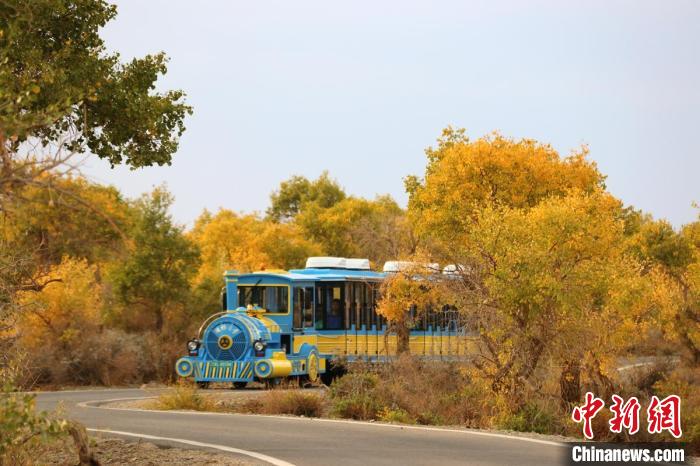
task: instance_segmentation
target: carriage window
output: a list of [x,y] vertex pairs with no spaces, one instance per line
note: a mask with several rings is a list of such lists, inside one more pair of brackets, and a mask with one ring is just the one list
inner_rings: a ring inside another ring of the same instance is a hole
[[256,286],[250,285],[238,285],[238,305],[245,307],[249,305],[262,307],[270,313],[287,313],[289,309],[288,306],[289,299],[287,286],[278,286],[260,285]]
[[293,328],[298,329],[302,328],[303,324],[303,314],[304,288],[294,288],[293,311]]
[[349,282],[345,284],[345,292],[346,300],[345,307],[347,310],[348,319],[347,323],[348,323],[347,327],[348,329],[357,324],[356,319],[355,291],[353,283]]
[[313,304],[314,288],[312,287],[306,287],[304,290],[304,304],[303,308],[304,312],[304,327],[308,328],[314,326]]
[[294,304],[293,327],[297,329],[308,327],[313,327],[313,287],[302,288],[300,287],[294,289]]
[[345,288],[340,284],[324,284],[317,285],[316,290],[316,299],[315,316],[316,328],[322,330],[343,330],[345,321],[344,294]]

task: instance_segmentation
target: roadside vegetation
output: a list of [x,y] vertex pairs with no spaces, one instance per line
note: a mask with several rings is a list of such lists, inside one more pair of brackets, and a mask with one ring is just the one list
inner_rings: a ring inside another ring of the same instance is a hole
[[[0,4],[0,105],[0,383],[7,388],[0,401],[1,462],[26,453],[34,441],[70,432],[60,418],[34,412],[31,399],[11,394],[11,390],[72,385],[122,385],[173,381],[173,364],[203,319],[220,308],[221,271],[302,267],[308,255],[368,257],[376,267],[391,259],[456,265],[455,273],[430,280],[417,279],[425,270],[406,270],[385,281],[379,309],[399,336],[399,352],[408,353],[408,333],[415,320],[439,304],[453,303],[479,343],[469,365],[419,362],[403,354],[392,364],[376,367],[358,364],[333,384],[327,397],[297,391],[273,391],[239,409],[267,414],[332,415],[347,418],[434,425],[443,424],[575,435],[568,417],[588,389],[606,400],[614,393],[640,397],[682,395],[684,440],[697,446],[700,441],[700,219],[678,228],[623,203],[606,189],[604,177],[583,147],[564,158],[550,146],[529,139],[515,140],[496,133],[472,140],[460,129],[447,128],[427,154],[425,174],[405,178],[410,203],[404,210],[389,195],[366,199],[350,195],[327,172],[313,180],[294,175],[272,193],[266,214],[203,211],[190,230],[176,223],[169,212],[174,199],[163,186],[136,199],[82,177],[76,165],[85,157],[97,157],[134,168],[171,163],[190,110],[180,90],[154,93],[154,82],[167,71],[165,55],[146,56],[125,64],[107,52],[98,30],[115,16],[116,9],[99,1],[43,0],[27,2],[9,0]],[[180,386],[157,401],[162,409],[216,409],[192,387]],[[646,368],[636,378],[617,371],[618,360],[671,355],[671,363]],[[595,418],[597,439],[609,438],[603,414]],[[36,40],[38,30],[56,40]]]
[[[269,391],[257,386],[251,389],[231,391],[223,384],[215,390],[200,391],[192,383],[179,383],[161,394],[153,401],[142,401],[130,406],[151,409],[209,411],[213,412],[335,418],[414,425],[443,426],[543,434],[572,438],[580,438],[580,425],[571,422],[571,410],[559,400],[559,382],[553,371],[543,371],[542,377],[550,377],[543,385],[543,391],[518,407],[506,396],[495,394],[490,386],[476,375],[474,365],[453,361],[425,361],[405,354],[386,364],[353,363],[349,365],[347,373],[334,381],[329,388],[301,389],[291,383]],[[699,382],[700,372],[671,368],[661,363],[636,369],[631,373],[620,370],[614,380],[621,388],[616,393],[624,397],[637,396],[644,406],[652,395],[663,396],[671,391],[680,395],[689,414],[684,417],[684,438],[691,450],[698,454],[697,408],[700,404],[700,396],[695,388]],[[594,420],[594,431],[597,440],[614,442],[632,440],[628,435],[611,433],[608,427],[609,414],[603,411]],[[650,435],[642,430],[633,437],[634,441],[659,441],[658,435]],[[668,434],[665,441],[675,441]]]

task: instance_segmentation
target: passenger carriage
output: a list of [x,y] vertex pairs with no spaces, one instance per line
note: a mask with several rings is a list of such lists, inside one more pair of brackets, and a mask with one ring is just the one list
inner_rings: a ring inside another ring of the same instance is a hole
[[[296,377],[314,382],[320,377],[328,381],[332,367],[342,360],[365,360],[371,362],[382,362],[396,354],[397,336],[387,333],[387,323],[376,311],[380,285],[387,275],[397,270],[400,262],[387,262],[383,272],[371,271],[368,259],[316,257],[308,259],[306,268],[286,271],[272,270],[242,274],[232,271],[225,272],[225,286],[222,293],[222,311],[210,316],[201,326],[197,336],[186,344],[189,354],[176,362],[176,371],[180,377],[191,377],[202,386],[212,382],[230,382],[239,388],[252,381],[275,383],[283,378]],[[420,323],[410,332],[409,345],[412,354],[433,358],[458,357],[467,354],[470,339],[460,324],[456,310],[447,306],[438,311],[424,313]]]

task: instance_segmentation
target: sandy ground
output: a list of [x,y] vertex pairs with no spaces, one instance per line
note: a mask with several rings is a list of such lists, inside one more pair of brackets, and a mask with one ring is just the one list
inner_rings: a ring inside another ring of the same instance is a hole
[[[263,464],[244,459],[223,454],[191,449],[161,447],[151,443],[140,441],[127,441],[119,439],[94,437],[90,437],[91,450],[101,465],[115,465],[158,466],[166,464],[170,466],[185,466],[200,465],[223,466],[245,466]],[[66,439],[39,447],[34,456],[34,465],[72,465],[77,464],[78,460],[77,454],[71,440]]]

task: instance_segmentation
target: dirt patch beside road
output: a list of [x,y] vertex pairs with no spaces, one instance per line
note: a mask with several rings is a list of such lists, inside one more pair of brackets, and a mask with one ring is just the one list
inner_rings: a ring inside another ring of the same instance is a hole
[[[213,466],[248,466],[266,464],[228,455],[198,450],[178,448],[161,447],[149,442],[137,441],[129,441],[111,438],[90,437],[91,450],[103,466],[114,465],[157,466],[166,464],[172,466],[208,465]],[[77,463],[78,457],[75,447],[70,439],[62,439],[38,447],[32,465],[68,465]]]

